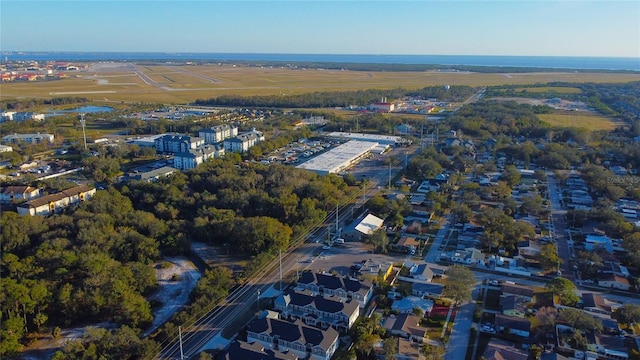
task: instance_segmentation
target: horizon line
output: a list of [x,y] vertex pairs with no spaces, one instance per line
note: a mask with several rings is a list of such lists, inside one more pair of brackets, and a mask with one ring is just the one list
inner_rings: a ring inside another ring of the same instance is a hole
[[319,55],[324,56],[382,56],[435,56],[433,57],[446,56],[475,57],[544,57],[567,58],[603,58],[610,59],[614,58],[619,59],[640,59],[640,56],[611,56],[579,55],[519,55],[497,54],[391,54],[369,53],[312,53],[280,52],[218,52],[196,51],[138,51],[116,50],[23,50],[1,50],[0,54],[18,54],[41,53],[76,53],[80,54],[97,53],[118,53],[141,54],[213,54],[240,55],[306,55],[315,56]]

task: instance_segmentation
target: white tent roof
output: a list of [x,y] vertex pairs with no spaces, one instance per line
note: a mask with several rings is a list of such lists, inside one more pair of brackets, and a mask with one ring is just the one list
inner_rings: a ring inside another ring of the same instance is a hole
[[384,220],[379,218],[372,214],[368,214],[354,229],[366,235],[370,235],[381,227],[384,221]]

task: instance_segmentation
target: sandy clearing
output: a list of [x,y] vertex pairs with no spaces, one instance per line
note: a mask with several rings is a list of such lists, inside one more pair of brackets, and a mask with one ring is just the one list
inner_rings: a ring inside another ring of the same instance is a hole
[[[151,327],[143,335],[148,336],[170,318],[176,312],[182,308],[189,300],[189,296],[201,275],[194,264],[186,258],[182,257],[178,257],[172,258],[168,257],[163,260],[171,263],[171,266],[163,267],[159,263],[155,267],[159,288],[149,299],[151,301],[158,301],[163,305],[154,311],[154,320]],[[174,275],[178,275],[178,281],[173,281],[172,279]]]

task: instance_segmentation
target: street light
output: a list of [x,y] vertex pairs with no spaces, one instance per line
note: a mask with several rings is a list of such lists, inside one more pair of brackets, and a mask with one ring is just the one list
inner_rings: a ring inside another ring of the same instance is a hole
[[260,290],[258,290],[257,293],[257,309],[259,312],[260,308],[259,306],[260,294]]

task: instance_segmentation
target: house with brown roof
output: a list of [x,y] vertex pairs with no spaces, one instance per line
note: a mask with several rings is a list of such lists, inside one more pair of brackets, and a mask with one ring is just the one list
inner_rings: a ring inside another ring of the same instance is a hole
[[503,340],[492,338],[487,345],[483,356],[487,360],[527,360],[528,356],[527,352],[521,349],[516,348],[514,343]]
[[34,199],[42,195],[41,189],[36,188],[29,186],[4,186],[0,188],[0,203],[4,203],[6,204],[17,201],[28,200]]
[[47,195],[34,199],[28,201],[17,206],[17,212],[21,215],[28,215],[32,216],[37,215],[47,216],[56,213],[69,206],[88,200],[95,195],[96,189],[85,185],[82,185],[53,194]]
[[627,278],[624,277],[617,274],[607,273],[598,274],[598,285],[602,287],[607,287],[607,288],[623,290],[628,291],[631,287],[630,283]]
[[582,301],[583,309],[586,311],[605,314],[611,314],[614,304],[608,301],[599,294],[593,293],[582,293]]
[[412,313],[403,313],[396,316],[391,314],[385,321],[384,326],[388,333],[405,338],[411,341],[422,342],[427,336],[427,329],[419,325],[419,317]]
[[534,295],[534,290],[530,286],[515,284],[511,284],[506,282],[502,282],[501,287],[502,295],[514,295],[524,297],[527,301],[531,301]]
[[521,318],[503,315],[501,314],[495,314],[495,329],[500,332],[512,334],[518,336],[525,338],[529,337],[531,325],[529,320]]
[[283,320],[266,317],[253,321],[247,329],[247,342],[252,343],[256,342],[266,347],[281,352],[286,353],[290,352],[296,355],[300,358],[315,360],[330,360],[338,346],[339,335],[337,331],[330,327],[324,330],[305,325],[302,321],[298,320],[294,322],[290,322]]

